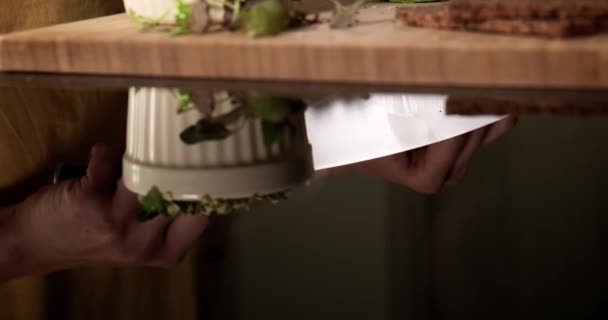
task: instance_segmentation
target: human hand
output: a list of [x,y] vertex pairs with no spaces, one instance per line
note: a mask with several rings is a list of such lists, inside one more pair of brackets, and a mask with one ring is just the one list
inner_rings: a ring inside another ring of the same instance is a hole
[[137,222],[136,217],[138,206],[137,196],[129,191],[119,179],[119,159],[106,146],[96,146],[92,150],[86,176],[80,179],[69,180],[43,189],[31,196],[15,208],[15,213],[8,223],[10,229],[16,231],[24,267],[22,273],[33,274],[85,266],[138,266],[171,267],[178,263],[186,254],[203,232],[207,224],[207,217],[203,215],[180,215],[172,220],[159,216],[153,220],[145,223]]
[[444,141],[418,149],[368,161],[331,169],[329,174],[337,174],[360,173],[378,176],[409,188],[417,192],[428,194],[438,193],[446,184],[456,184],[464,178],[476,152],[483,145],[492,143],[512,129],[518,120],[514,117],[508,117],[498,122],[463,135]]

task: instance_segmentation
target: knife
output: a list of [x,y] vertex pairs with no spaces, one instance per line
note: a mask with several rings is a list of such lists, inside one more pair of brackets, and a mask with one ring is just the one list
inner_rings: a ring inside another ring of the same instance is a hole
[[419,148],[458,136],[501,120],[505,116],[463,116],[446,114],[446,106],[447,96],[427,94],[373,94],[366,98],[334,98],[311,103],[305,114],[308,138],[313,148],[313,158],[315,171],[379,158]]
[[[446,106],[447,96],[424,94],[373,94],[367,97],[332,98],[310,103],[305,115],[307,134],[313,150],[313,161],[315,170],[321,170],[379,158],[419,148],[458,136],[498,121],[505,117],[499,116],[470,116],[446,115]],[[86,168],[61,163],[56,169],[53,179],[55,184],[68,179],[80,177],[86,173]]]

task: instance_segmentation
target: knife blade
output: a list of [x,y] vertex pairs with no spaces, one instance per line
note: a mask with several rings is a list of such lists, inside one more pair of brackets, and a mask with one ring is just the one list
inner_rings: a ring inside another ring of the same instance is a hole
[[[313,161],[315,170],[321,170],[379,158],[416,149],[461,135],[501,120],[505,116],[463,116],[446,114],[446,106],[447,96],[426,94],[373,94],[365,98],[333,98],[310,103],[305,115],[307,134],[313,150]],[[56,171],[54,183],[67,179],[58,176],[66,170]],[[86,168],[80,168],[77,175],[82,175]]]
[[446,114],[446,106],[447,96],[427,94],[373,94],[366,98],[331,99],[312,103],[305,113],[308,138],[313,148],[313,158],[315,171],[370,160],[416,149],[461,135],[501,120],[505,116],[463,116]]

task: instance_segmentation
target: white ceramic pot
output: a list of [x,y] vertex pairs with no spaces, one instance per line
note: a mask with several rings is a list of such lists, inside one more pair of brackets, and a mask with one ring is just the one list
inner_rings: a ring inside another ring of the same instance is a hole
[[135,193],[143,195],[155,186],[164,192],[171,192],[175,200],[190,201],[197,201],[206,195],[216,198],[228,199],[247,198],[255,194],[270,194],[292,189],[303,184],[313,176],[312,150],[307,138],[303,114],[297,118],[295,136],[286,135],[279,143],[267,146],[264,142],[261,120],[250,120],[236,132],[224,140],[203,142],[191,145],[184,144],[179,135],[187,128],[197,123],[204,115],[197,109],[178,114],[178,105],[177,90],[154,88],[132,88],[130,92],[128,122],[127,146],[123,161],[123,174],[126,186]]
[[[140,16],[153,19],[160,19],[161,24],[175,24],[175,16],[177,12],[176,7],[176,0],[123,0],[126,12],[131,10]],[[189,4],[201,1],[199,0],[183,0],[183,2]]]

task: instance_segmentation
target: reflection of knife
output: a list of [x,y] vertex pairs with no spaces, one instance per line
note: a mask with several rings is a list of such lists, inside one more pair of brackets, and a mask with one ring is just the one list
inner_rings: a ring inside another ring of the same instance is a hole
[[490,124],[503,118],[496,116],[458,116],[446,115],[446,97],[441,95],[409,94],[375,94],[366,99],[361,98],[345,100],[336,99],[330,102],[316,103],[307,110],[306,119],[308,136],[313,148],[315,170],[319,170],[378,158],[418,148],[460,135]]
[[[306,111],[306,123],[309,140],[313,147],[314,167],[318,170],[369,160],[415,149],[463,134],[500,120],[503,117],[491,116],[468,116],[446,115],[446,97],[441,95],[409,94],[376,94],[366,98],[335,99],[330,101],[313,103]],[[55,173],[55,182],[84,175],[87,169],[68,166],[61,166]]]

